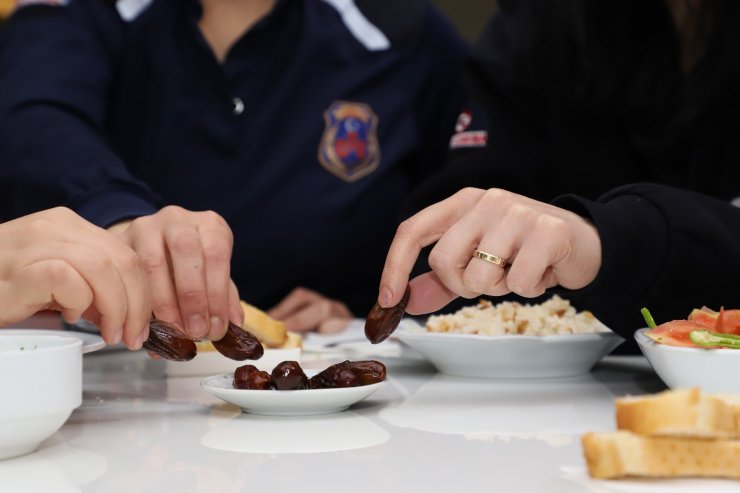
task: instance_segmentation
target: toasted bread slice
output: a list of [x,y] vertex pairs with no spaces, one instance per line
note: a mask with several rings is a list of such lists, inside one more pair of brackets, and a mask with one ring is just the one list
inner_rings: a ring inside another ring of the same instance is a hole
[[280,347],[286,341],[287,335],[285,324],[281,321],[273,319],[264,312],[257,308],[241,300],[241,305],[245,315],[243,328],[247,330],[257,337],[266,347]]
[[590,475],[595,478],[604,479],[627,477],[708,477],[740,479],[740,440],[688,438],[660,437],[647,437],[624,431],[617,432],[587,433],[582,438],[582,444]]
[[282,349],[296,348],[302,348],[302,337],[300,333],[294,332],[288,332],[285,340],[283,344],[278,348]]
[[706,394],[696,389],[666,391],[652,395],[621,398],[616,400],[616,412],[617,428],[643,435],[678,436],[713,438],[740,438],[740,395]]
[[[298,334],[291,334],[289,335],[283,322],[273,319],[264,312],[253,306],[241,300],[241,306],[244,312],[244,321],[243,328],[251,333],[267,348],[289,348],[302,346],[302,337]],[[206,340],[196,341],[196,347],[199,352],[215,351],[215,348],[210,341]]]

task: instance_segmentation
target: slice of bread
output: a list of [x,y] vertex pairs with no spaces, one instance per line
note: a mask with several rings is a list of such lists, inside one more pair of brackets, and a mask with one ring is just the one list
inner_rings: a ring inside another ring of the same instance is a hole
[[287,332],[284,322],[273,319],[266,313],[242,300],[241,305],[244,312],[244,323],[243,328],[247,330],[257,337],[265,346],[274,348],[280,347],[285,343],[287,336]]
[[740,479],[740,440],[658,437],[651,437],[639,435],[627,431],[588,433],[582,437],[582,446],[591,477],[602,479],[608,479],[626,477],[707,477]]
[[[241,300],[241,305],[245,315],[243,328],[256,336],[266,349],[285,349],[298,347],[302,347],[302,336],[297,333],[287,332],[284,322],[273,319],[264,312],[253,306]],[[215,351],[215,348],[211,342],[207,340],[196,341],[197,352],[202,352]]]
[[643,435],[727,438],[740,438],[740,396],[702,393],[699,389],[693,389],[666,391],[651,395],[620,398],[616,400],[616,414],[617,428]]
[[302,337],[300,333],[294,332],[288,332],[285,340],[283,344],[278,348],[282,349],[296,348],[302,348]]

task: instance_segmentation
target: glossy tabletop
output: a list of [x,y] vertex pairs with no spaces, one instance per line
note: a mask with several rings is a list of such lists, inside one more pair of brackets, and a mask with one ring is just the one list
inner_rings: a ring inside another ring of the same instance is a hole
[[[201,377],[167,377],[165,362],[150,359],[146,354],[112,348],[84,356],[84,400],[65,425],[34,454],[0,462],[0,492],[334,492],[535,492],[700,491],[699,483],[662,481],[645,483],[594,481],[588,478],[582,457],[580,437],[585,431],[614,430],[613,398],[617,396],[655,392],[665,388],[642,357],[608,357],[588,375],[570,378],[514,381],[469,379],[443,376],[413,351],[396,343],[373,355],[370,345],[347,344],[320,349],[308,344],[301,363],[307,368],[322,368],[340,360],[378,358],[388,365],[389,384],[343,413],[304,417],[276,417],[249,415],[207,393],[200,386]],[[716,481],[712,485],[730,490],[738,483]]]

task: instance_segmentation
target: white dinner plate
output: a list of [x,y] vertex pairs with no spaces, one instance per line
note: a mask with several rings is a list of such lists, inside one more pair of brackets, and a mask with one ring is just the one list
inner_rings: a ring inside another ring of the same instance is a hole
[[75,337],[82,341],[82,353],[84,354],[96,351],[102,348],[106,345],[101,336],[94,334],[69,330],[37,329],[26,329],[22,328],[16,329],[11,328],[9,329],[0,329],[0,334],[15,335],[49,335]]
[[423,355],[443,374],[466,377],[515,379],[522,378],[547,378],[575,376],[588,373],[597,362],[625,340],[613,332],[543,336],[505,335],[497,336],[429,332],[422,326],[415,328],[405,328],[397,330],[394,335],[400,340]]
[[[206,391],[227,402],[240,407],[243,411],[253,414],[283,416],[296,416],[325,414],[341,412],[347,409],[352,405],[368,397],[382,387],[388,380],[374,384],[345,388],[293,390],[289,391],[267,390],[245,390],[233,388],[233,372],[210,377],[201,381],[201,385]],[[304,370],[308,378],[320,372],[315,370]]]

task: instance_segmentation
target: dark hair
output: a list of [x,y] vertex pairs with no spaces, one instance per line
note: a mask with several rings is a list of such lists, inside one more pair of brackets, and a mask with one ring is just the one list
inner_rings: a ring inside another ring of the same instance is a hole
[[584,115],[592,117],[613,118],[616,124],[628,129],[631,139],[641,147],[652,146],[663,147],[680,138],[682,129],[715,102],[717,94],[727,94],[728,85],[740,90],[740,3],[735,0],[702,0],[699,11],[691,13],[696,16],[697,35],[705,39],[706,51],[689,73],[682,71],[678,34],[666,0],[533,0],[528,15],[532,16],[531,30],[525,33],[524,49],[517,63],[523,80],[529,80],[536,92],[547,96],[546,100],[551,102],[550,111],[558,113],[558,119],[572,117],[580,120]]

